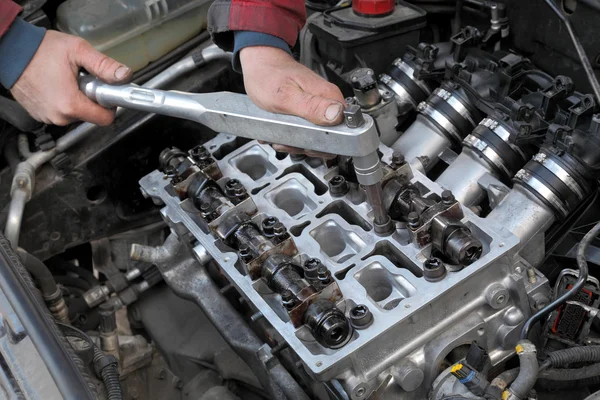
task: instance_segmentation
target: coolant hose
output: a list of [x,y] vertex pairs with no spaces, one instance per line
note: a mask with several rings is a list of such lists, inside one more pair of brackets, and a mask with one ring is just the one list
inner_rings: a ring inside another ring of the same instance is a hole
[[486,390],[484,398],[488,399],[501,399],[503,393],[507,386],[515,380],[519,373],[519,368],[512,368],[514,369],[507,370],[503,372],[493,379],[490,385]]
[[600,346],[584,346],[580,347],[577,347],[554,351],[549,354],[547,359],[540,365],[540,371],[543,371],[549,368],[561,368],[571,363],[588,362],[600,362]]
[[52,274],[46,265],[36,257],[21,249],[18,249],[17,252],[23,264],[27,270],[32,276],[35,282],[37,283],[44,298],[48,298],[56,294],[59,290]]
[[17,252],[23,264],[39,287],[44,301],[54,317],[56,319],[61,322],[70,323],[69,317],[68,308],[62,294],[62,292],[58,287],[52,274],[46,265],[36,257],[19,248]]
[[518,374],[514,381],[510,386],[502,395],[502,399],[519,400],[526,399],[529,393],[534,386],[538,377],[539,367],[536,348],[534,344],[527,339],[519,341],[515,349],[519,359],[520,365]]

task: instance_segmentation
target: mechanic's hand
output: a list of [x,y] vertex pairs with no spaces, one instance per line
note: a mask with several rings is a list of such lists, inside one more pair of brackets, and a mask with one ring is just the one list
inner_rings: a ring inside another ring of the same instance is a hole
[[33,58],[11,90],[14,97],[30,114],[34,118],[47,124],[66,125],[76,120],[82,120],[99,125],[109,125],[114,120],[114,110],[110,110],[95,103],[86,97],[84,93],[79,90],[77,79],[79,68],[82,67],[105,82],[114,84],[126,81],[131,77],[132,71],[127,67],[95,50],[91,45],[84,40],[73,36],[49,30],[46,34]]
[[[297,62],[286,52],[277,48],[265,46],[254,46],[243,48],[240,52],[240,60],[242,67],[246,92],[257,106],[271,112],[295,115],[319,125],[336,125],[342,123],[345,104],[344,98],[338,87],[322,78],[308,68]],[[272,145],[276,150],[291,153],[303,153],[315,157],[329,158],[334,157],[330,154],[278,145]]]

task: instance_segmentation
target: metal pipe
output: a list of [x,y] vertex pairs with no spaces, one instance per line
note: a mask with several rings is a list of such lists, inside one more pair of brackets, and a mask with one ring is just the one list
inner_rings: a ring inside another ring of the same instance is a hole
[[22,133],[18,135],[18,150],[21,156],[26,159],[30,157],[32,153],[30,150],[29,145],[29,140],[26,133]]
[[452,191],[455,199],[465,206],[468,207],[479,204],[486,196],[485,190],[479,185],[479,181],[487,174],[499,178],[498,174],[494,168],[482,157],[466,146],[458,156],[438,178],[436,182],[445,189]]
[[[56,146],[50,150],[32,153],[26,160],[18,164],[13,179],[11,193],[11,201],[5,230],[5,234],[13,248],[17,248],[25,205],[31,199],[35,183],[35,172],[43,165],[54,158],[57,154],[64,152],[90,135],[96,130],[97,125],[89,123],[82,123],[56,141]],[[211,45],[200,51],[196,51],[169,67],[142,86],[148,88],[159,88],[190,71],[207,63],[220,59],[231,60],[232,54]],[[125,110],[117,109],[116,115],[120,116]],[[27,181],[24,186],[20,181]]]
[[438,162],[440,154],[446,149],[451,147],[451,142],[436,126],[425,117],[420,114],[418,114],[416,119],[391,147],[396,151],[398,151],[404,155],[406,160],[417,169],[423,172],[428,172]]
[[526,189],[517,184],[507,195],[490,213],[486,219],[493,220],[499,225],[504,227],[520,239],[520,248],[524,247],[535,235],[546,230],[556,219],[555,213],[548,207]]

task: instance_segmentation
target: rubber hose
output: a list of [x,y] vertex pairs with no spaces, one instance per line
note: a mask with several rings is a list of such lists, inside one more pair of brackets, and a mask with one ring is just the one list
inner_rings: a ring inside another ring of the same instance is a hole
[[21,249],[18,249],[17,252],[23,264],[27,270],[33,277],[35,282],[37,283],[44,298],[48,298],[55,295],[59,290],[52,274],[46,265],[36,257]]
[[546,391],[551,391],[568,390],[587,387],[596,385],[600,384],[600,376],[595,376],[595,377],[577,380],[567,381],[555,381],[547,379],[540,379],[536,382],[536,386]]
[[589,365],[584,367],[572,369],[548,369],[539,373],[539,379],[544,379],[556,381],[568,381],[591,378],[600,375],[600,362],[595,364]]
[[577,347],[554,351],[549,354],[547,359],[542,364],[539,369],[543,371],[548,368],[560,368],[572,363],[585,362],[600,362],[600,346],[585,346],[581,347]]
[[501,399],[502,393],[506,388],[509,385],[515,380],[519,373],[519,367],[504,371],[493,379],[490,385],[487,389],[484,397],[487,399]]
[[538,376],[539,367],[536,348],[534,344],[528,340],[520,340],[516,347],[516,351],[519,358],[520,365],[518,374],[514,381],[507,390],[513,396],[518,399],[525,399],[534,386]]

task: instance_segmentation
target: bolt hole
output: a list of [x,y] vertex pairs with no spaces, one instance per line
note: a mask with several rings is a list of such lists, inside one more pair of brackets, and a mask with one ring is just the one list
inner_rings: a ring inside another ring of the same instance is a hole
[[482,328],[479,328],[477,331],[478,336],[483,336],[485,334],[485,330],[482,326]]
[[575,11],[577,7],[577,0],[562,0],[562,8],[566,15],[572,15]]
[[324,364],[320,361],[317,361],[315,365],[318,367],[320,367]]
[[365,388],[361,387],[356,390],[356,396],[361,397],[365,394],[366,391]]
[[100,203],[106,199],[107,195],[106,189],[101,185],[97,185],[90,187],[87,191],[86,196],[88,200],[89,201],[93,203]]

